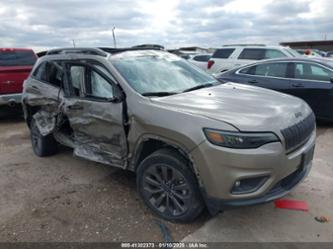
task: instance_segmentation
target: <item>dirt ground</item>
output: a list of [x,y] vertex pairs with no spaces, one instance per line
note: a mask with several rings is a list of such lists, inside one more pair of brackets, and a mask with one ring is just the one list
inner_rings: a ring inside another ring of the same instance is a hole
[[160,220],[149,211],[138,196],[135,184],[135,176],[128,172],[74,157],[71,150],[64,148],[56,155],[48,158],[39,158],[34,155],[31,148],[29,132],[22,118],[1,118],[0,123],[0,237],[0,242],[29,241],[87,241],[91,242],[122,241],[164,241],[160,224],[165,225],[170,231],[172,238],[177,241],[199,228],[210,217],[206,212],[194,224],[174,224]]

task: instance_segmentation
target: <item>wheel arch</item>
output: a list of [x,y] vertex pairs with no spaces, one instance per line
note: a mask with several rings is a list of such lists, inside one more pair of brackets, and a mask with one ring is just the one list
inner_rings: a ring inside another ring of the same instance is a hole
[[135,172],[140,164],[143,160],[154,152],[160,149],[165,148],[170,148],[174,150],[182,156],[188,163],[188,165],[197,177],[199,183],[200,185],[200,179],[199,174],[196,167],[193,159],[190,154],[190,149],[183,145],[163,137],[155,136],[144,136],[138,141],[133,152],[133,156],[129,164],[128,170]]
[[26,104],[23,105],[24,117],[26,122],[29,128],[30,128],[31,121],[33,117],[34,113],[35,114],[43,108],[40,106],[33,106]]

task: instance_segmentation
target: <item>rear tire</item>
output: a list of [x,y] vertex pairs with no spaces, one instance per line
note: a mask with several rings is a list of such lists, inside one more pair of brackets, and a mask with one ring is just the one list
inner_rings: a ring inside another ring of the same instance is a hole
[[173,149],[165,148],[166,149],[161,149],[153,153],[142,161],[139,166],[137,172],[137,184],[138,190],[146,205],[157,215],[167,220],[177,222],[186,222],[193,221],[202,211],[204,206],[198,185],[196,177],[185,158],[180,153]]
[[32,148],[35,154],[40,157],[44,157],[53,155],[57,153],[58,149],[58,145],[52,134],[45,136],[42,135],[39,130],[34,119],[32,119],[30,127]]

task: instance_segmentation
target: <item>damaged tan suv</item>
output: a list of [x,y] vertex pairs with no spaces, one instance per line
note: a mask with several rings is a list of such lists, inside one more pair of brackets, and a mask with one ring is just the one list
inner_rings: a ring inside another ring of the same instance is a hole
[[37,156],[49,156],[56,153],[59,143],[73,148],[74,155],[112,166],[136,172],[138,190],[147,206],[163,218],[174,221],[190,221],[197,217],[206,206],[212,214],[231,206],[251,205],[268,202],[281,197],[286,194],[306,176],[311,167],[315,142],[315,119],[312,111],[305,102],[297,98],[264,89],[231,83],[221,84],[214,78],[180,58],[167,52],[154,50],[121,50],[86,48],[50,50],[48,54],[38,60],[29,78],[25,81],[22,101],[26,120],[31,132],[32,147]]

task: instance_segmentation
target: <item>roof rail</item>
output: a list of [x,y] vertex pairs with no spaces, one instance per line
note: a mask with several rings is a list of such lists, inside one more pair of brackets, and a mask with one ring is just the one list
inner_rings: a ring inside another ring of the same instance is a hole
[[164,46],[157,44],[142,44],[133,46],[131,47],[135,48],[150,48],[155,49],[153,48],[163,50],[165,49]]
[[109,54],[108,53],[112,54],[126,51],[145,50],[164,50],[160,48],[153,46],[139,47],[141,46],[132,46],[134,47],[124,48],[116,48],[108,47],[88,48],[64,48],[52,49],[46,52],[46,55],[67,54],[80,54],[97,55],[105,57]]
[[132,47],[125,48],[121,48],[103,47],[99,47],[99,49],[108,53],[115,54],[113,53],[118,53],[128,51],[145,50],[164,50],[158,47],[152,46],[151,47],[149,46],[144,47],[138,46],[134,46]]
[[245,46],[243,47],[250,46],[260,46],[264,47],[267,45],[263,44],[226,44],[228,45],[223,45],[223,47],[238,46]]
[[96,48],[61,48],[57,49],[54,49],[47,51],[46,55],[66,54],[71,54],[69,53],[80,54],[98,55],[100,56],[106,57],[108,55],[103,50]]

